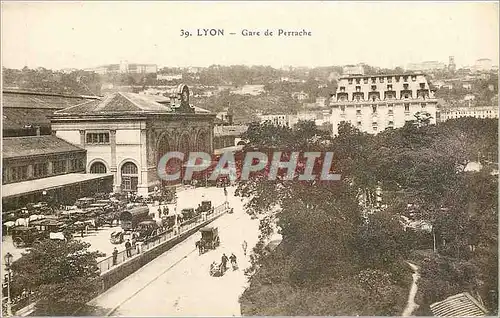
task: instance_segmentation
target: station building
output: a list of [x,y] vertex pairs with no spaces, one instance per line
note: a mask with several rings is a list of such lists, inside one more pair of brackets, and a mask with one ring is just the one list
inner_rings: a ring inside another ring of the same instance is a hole
[[91,175],[85,173],[86,150],[71,144],[55,136],[49,135],[40,135],[38,136],[8,137],[3,138],[2,159],[2,200],[3,210],[13,210],[34,202],[43,201],[51,201],[55,203],[73,204],[77,198],[87,196],[99,192],[109,192],[112,188],[112,175],[102,174]]
[[89,101],[57,111],[51,117],[51,130],[56,136],[87,151],[87,159],[85,171],[90,174],[105,174],[109,173],[113,175],[113,192],[133,192],[145,196],[159,186],[168,184],[158,177],[157,168],[159,160],[166,152],[179,151],[187,154],[192,151],[201,151],[213,154],[214,119],[216,115],[206,110],[191,106],[189,102],[189,88],[182,83],[169,97],[137,94],[120,92],[111,94],[99,100]]

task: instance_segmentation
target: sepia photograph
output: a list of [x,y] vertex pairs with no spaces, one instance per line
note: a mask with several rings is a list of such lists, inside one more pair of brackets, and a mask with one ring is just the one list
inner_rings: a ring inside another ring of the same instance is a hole
[[153,317],[332,316],[498,317],[498,258],[498,157],[499,1],[1,1],[1,103],[2,127],[1,240],[2,317],[54,316]]

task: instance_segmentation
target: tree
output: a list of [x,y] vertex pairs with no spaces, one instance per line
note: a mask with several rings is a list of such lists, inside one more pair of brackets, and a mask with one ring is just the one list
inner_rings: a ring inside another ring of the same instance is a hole
[[96,259],[105,255],[97,251],[87,251],[91,244],[76,240],[65,241],[53,240],[45,240],[39,244],[34,246],[12,265],[13,277],[13,287],[18,288],[25,288],[34,292],[38,300],[36,304],[37,313],[41,315],[70,315],[96,295],[99,287],[96,278],[100,276]]

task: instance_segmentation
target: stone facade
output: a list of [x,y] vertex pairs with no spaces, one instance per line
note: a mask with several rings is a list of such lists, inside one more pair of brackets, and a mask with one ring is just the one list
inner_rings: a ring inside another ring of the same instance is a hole
[[132,191],[145,196],[163,183],[158,177],[157,168],[159,160],[166,152],[179,151],[187,154],[191,151],[213,152],[213,122],[216,114],[189,105],[189,92],[187,86],[180,85],[175,95],[169,98],[128,93],[115,93],[96,103],[88,103],[56,112],[51,121],[53,132],[59,137],[87,150],[87,164],[86,169],[88,173],[112,173],[114,177],[114,192]]

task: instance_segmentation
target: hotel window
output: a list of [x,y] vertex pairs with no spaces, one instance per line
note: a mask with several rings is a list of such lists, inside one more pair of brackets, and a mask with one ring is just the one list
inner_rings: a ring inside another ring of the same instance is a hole
[[373,122],[372,125],[373,130],[376,131],[378,127],[377,122]]
[[28,166],[17,166],[11,168],[11,172],[10,177],[11,175],[11,181],[19,181],[28,179]]
[[89,144],[105,144],[109,143],[109,133],[105,132],[107,133],[87,133],[86,138],[86,142]]
[[392,90],[393,88],[394,87],[390,84],[388,85],[387,86],[387,90]]
[[420,83],[420,88],[423,89],[425,88],[425,83]]
[[368,78],[364,78],[363,80],[364,84],[368,84]]
[[340,92],[345,92],[345,87],[341,86],[340,88]]
[[409,97],[409,95],[408,94],[404,94],[404,99],[408,99]]
[[57,160],[59,161],[54,161],[52,166],[53,168],[53,174],[58,174],[67,172],[66,171],[66,160]]
[[362,124],[362,122],[360,121],[359,122],[358,120],[357,125],[359,128]]
[[393,115],[393,109],[388,109],[388,113],[389,115]]
[[341,105],[340,108],[342,112],[345,112],[345,105]]
[[48,175],[48,163],[38,163],[33,165],[33,175],[35,178],[39,178],[44,177]]
[[404,103],[404,108],[405,112],[409,112],[409,107],[410,107],[409,103]]
[[371,88],[374,92],[377,88],[376,85],[372,85]]
[[373,77],[372,76],[371,81],[374,85],[376,83],[376,79],[377,78]]
[[356,111],[356,115],[361,115],[361,109],[357,109]]
[[356,86],[356,92],[361,92],[361,86]]
[[408,76],[403,76],[403,81],[406,82],[408,81]]
[[353,79],[348,79],[348,83],[350,86],[353,82]]
[[416,76],[413,76],[411,77],[412,81],[416,81],[417,76],[416,78]]
[[391,127],[395,124],[394,123],[393,121],[389,121],[388,124],[389,127]]
[[380,83],[384,83],[384,77],[380,77],[379,79]]
[[409,84],[403,84],[403,88],[404,90],[408,90],[409,86]]
[[387,77],[387,81],[388,83],[392,83],[392,77]]
[[360,84],[360,80],[362,79],[356,79],[356,84]]
[[421,108],[424,109],[426,108],[426,103],[421,103]]
[[400,80],[400,76],[396,76],[395,78],[396,82],[399,82]]
[[372,105],[372,113],[376,113],[377,111],[377,106],[376,105]]

